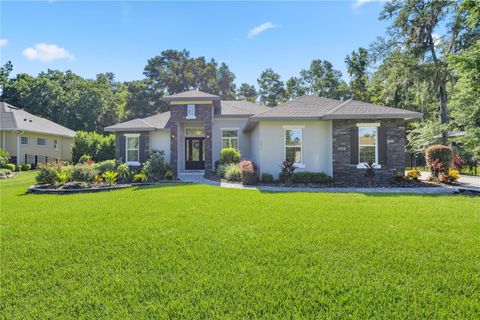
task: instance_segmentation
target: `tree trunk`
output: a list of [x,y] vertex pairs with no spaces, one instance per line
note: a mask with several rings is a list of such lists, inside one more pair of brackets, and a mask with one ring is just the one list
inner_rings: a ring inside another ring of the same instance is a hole
[[[439,85],[440,110],[440,122],[441,124],[445,124],[449,122],[448,110],[447,99],[447,94],[445,82],[442,79],[442,81]],[[442,127],[442,144],[447,145],[448,135],[448,129],[446,129]]]

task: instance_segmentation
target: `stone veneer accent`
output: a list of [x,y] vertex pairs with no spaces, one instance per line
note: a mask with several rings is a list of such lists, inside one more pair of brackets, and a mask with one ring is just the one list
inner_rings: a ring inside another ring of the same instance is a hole
[[[187,109],[187,104],[183,105],[171,105],[170,114],[170,123],[171,141],[170,145],[171,151],[170,158],[171,156],[171,165],[175,174],[178,174],[179,165],[178,152],[179,142],[178,144],[179,131],[186,127],[192,122],[193,126],[198,127],[198,122],[203,123],[205,130],[205,148],[204,152],[205,162],[205,173],[211,173],[213,168],[212,163],[212,137],[213,115],[213,104],[196,104],[196,119],[186,119]],[[184,142],[181,140],[180,147],[184,147]],[[175,134],[175,138],[173,138],[173,134]]]
[[149,149],[149,132],[141,131],[143,132],[116,132],[115,134],[116,138],[115,143],[115,159],[124,162],[126,161],[125,153],[126,151],[126,144],[125,146],[126,141],[125,134],[140,134],[139,141],[139,159],[141,164],[148,160],[150,150]]
[[332,120],[332,127],[333,168],[333,178],[338,181],[365,181],[365,169],[358,169],[356,164],[351,164],[350,143],[351,128],[356,126],[357,123],[380,123],[384,128],[386,136],[386,164],[381,162],[381,168],[375,170],[375,180],[380,181],[385,181],[393,178],[393,174],[399,171],[403,172],[405,169],[405,121],[402,119],[388,119],[384,120],[366,119],[361,120]]

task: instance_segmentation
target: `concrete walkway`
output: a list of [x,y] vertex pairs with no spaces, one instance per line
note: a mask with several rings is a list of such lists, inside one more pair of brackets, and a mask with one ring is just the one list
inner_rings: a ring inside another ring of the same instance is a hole
[[222,187],[235,189],[256,190],[270,192],[325,192],[348,193],[383,193],[406,194],[454,194],[458,192],[455,188],[449,187],[429,187],[407,188],[327,188],[297,187],[265,186],[246,186],[239,184],[219,182],[205,179],[202,174],[179,174],[179,178],[181,181]]
[[[458,181],[459,185],[454,188],[472,191],[480,192],[480,177],[478,176],[460,175],[460,177]],[[421,172],[420,180],[425,180],[425,181],[429,179],[431,174],[429,173],[431,172]]]

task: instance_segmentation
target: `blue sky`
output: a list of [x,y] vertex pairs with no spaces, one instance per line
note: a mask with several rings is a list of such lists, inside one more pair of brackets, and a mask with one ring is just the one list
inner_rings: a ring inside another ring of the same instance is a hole
[[114,72],[117,79],[123,81],[143,78],[142,71],[148,59],[167,49],[188,49],[193,56],[203,56],[227,63],[236,76],[236,83],[247,82],[255,85],[260,72],[269,67],[279,73],[284,81],[308,66],[312,59],[327,59],[346,76],[345,56],[360,46],[367,47],[376,37],[384,34],[387,22],[377,20],[383,4],[367,0],[350,1],[294,2],[90,2],[64,2],[60,1],[30,2],[0,2],[0,37],[1,63],[11,60],[14,66],[14,73],[24,72],[35,75],[48,68],[72,71],[90,79],[100,72]]

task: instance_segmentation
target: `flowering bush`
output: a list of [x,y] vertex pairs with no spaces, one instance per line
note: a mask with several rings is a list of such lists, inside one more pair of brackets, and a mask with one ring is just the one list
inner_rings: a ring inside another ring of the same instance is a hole
[[60,168],[59,165],[55,164],[47,163],[43,163],[45,164],[39,164],[37,167],[37,175],[35,178],[37,183],[40,184],[48,184],[53,185],[57,183],[59,181],[58,176],[58,172],[60,172]]
[[419,170],[415,169],[411,170],[408,170],[407,173],[407,177],[410,179],[415,181],[418,180],[421,174],[421,172]]
[[142,171],[145,175],[149,181],[155,181],[162,180],[164,176],[166,170],[165,159],[165,155],[164,151],[152,151],[149,158],[145,163]]
[[74,166],[73,166],[71,170],[71,181],[82,182],[90,183],[94,182],[98,172],[91,164],[78,164]]
[[457,182],[457,181],[460,177],[459,171],[454,169],[449,169],[449,171],[441,175],[440,179],[443,183],[452,184]]

